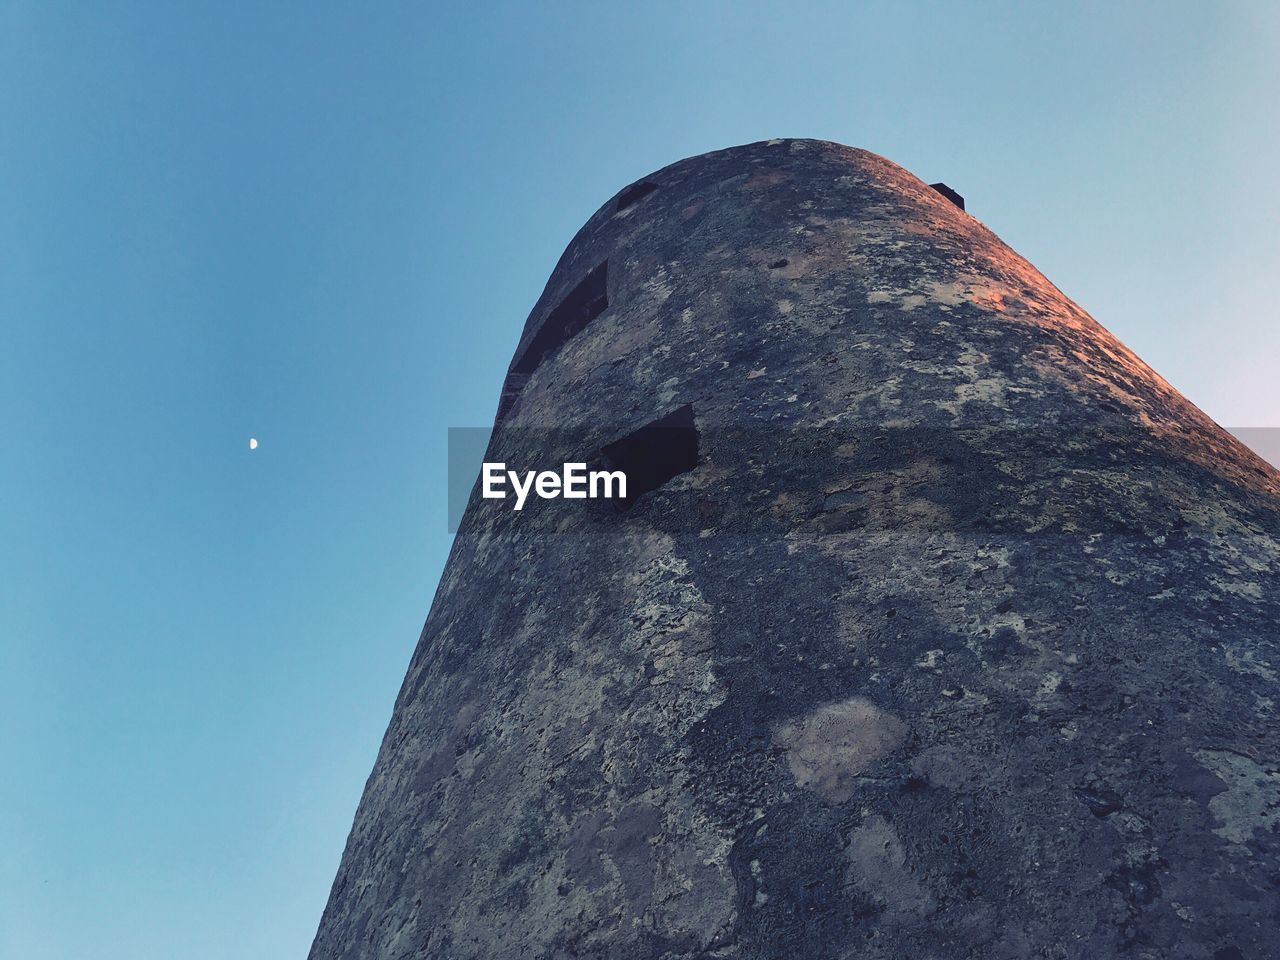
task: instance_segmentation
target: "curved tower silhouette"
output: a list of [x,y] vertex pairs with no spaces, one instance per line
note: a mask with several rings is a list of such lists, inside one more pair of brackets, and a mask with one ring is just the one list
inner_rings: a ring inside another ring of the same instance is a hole
[[1280,943],[1280,636],[1280,476],[1206,417],[970,214],[950,187],[928,185],[879,156],[827,142],[777,139],[682,160],[627,188],[593,215],[568,246],[527,322],[506,380],[488,458],[525,471],[577,460],[623,468],[631,481],[627,500],[531,500],[521,512],[473,493],[358,812],[310,957],[345,958],[718,958],[1256,958]]

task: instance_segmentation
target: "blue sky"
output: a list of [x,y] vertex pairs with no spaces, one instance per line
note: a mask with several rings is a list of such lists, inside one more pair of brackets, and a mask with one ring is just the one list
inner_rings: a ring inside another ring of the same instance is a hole
[[685,155],[774,136],[817,136],[868,148],[965,194],[969,208],[1215,418],[1228,426],[1280,427],[1275,278],[1280,275],[1279,13],[1264,3],[617,3],[472,5],[433,3],[65,3],[6,0],[0,4],[0,843],[0,956],[30,960],[273,959],[306,955],[366,777],[445,558],[445,430],[489,423],[522,322],[564,245],[584,219],[620,186]]

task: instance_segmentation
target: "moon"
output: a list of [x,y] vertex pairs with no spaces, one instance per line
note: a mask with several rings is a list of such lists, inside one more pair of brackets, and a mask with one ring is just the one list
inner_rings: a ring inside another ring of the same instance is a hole
[[258,446],[258,442],[256,438],[250,437],[248,444],[250,450],[255,450]]

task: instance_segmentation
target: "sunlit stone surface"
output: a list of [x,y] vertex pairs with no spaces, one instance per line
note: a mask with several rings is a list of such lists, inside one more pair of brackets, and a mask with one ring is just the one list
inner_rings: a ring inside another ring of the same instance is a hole
[[[490,458],[524,470],[601,457],[653,460],[648,489],[625,508],[591,501],[535,501],[519,514],[473,495],[362,801],[311,956],[337,958],[913,958],[1265,958],[1280,939],[1280,731],[1276,722],[1280,476],[1196,409],[971,215],[906,171],[867,152],[817,141],[768,141],[678,162],[627,188],[598,211],[571,242],[528,320],[504,392]],[[648,426],[666,416],[672,442],[654,447]]]

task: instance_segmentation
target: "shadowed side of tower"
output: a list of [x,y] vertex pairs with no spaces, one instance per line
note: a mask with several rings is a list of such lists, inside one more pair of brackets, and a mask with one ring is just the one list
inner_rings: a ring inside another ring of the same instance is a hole
[[780,139],[682,160],[621,191],[571,241],[528,320],[504,387],[488,459],[531,470],[571,459],[628,466],[643,482],[622,509],[592,501],[535,501],[520,512],[473,494],[359,808],[311,958],[741,958],[1260,957],[1280,933],[1280,762],[1275,711],[1280,569],[1280,477],[1183,398],[953,200],[880,157],[833,143]]

